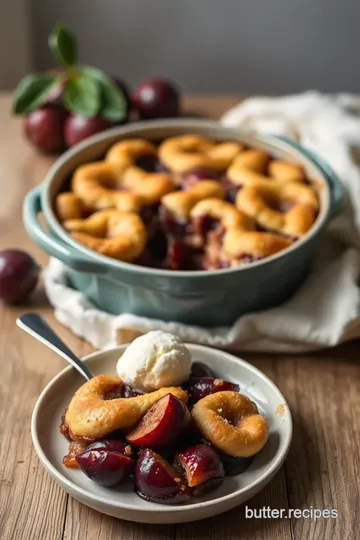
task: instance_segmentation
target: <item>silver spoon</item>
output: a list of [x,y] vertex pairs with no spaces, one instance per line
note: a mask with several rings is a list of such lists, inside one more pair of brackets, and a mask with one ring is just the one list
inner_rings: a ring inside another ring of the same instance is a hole
[[86,366],[65,344],[60,338],[38,313],[27,313],[17,318],[16,322],[19,327],[41,342],[61,356],[75,368],[85,379],[89,380],[95,376],[90,371]]

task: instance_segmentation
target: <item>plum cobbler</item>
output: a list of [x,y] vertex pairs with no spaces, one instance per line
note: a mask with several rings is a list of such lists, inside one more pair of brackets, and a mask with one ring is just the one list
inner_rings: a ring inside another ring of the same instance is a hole
[[316,189],[310,182],[302,166],[275,158],[263,150],[248,147],[237,141],[216,142],[202,136],[189,134],[165,139],[158,145],[142,139],[125,139],[113,145],[107,153],[104,160],[86,164],[76,169],[71,179],[71,191],[59,193],[56,199],[56,213],[63,226],[73,238],[92,250],[121,261],[157,268],[179,270],[207,270],[239,266],[270,256],[288,247],[300,238],[312,227],[319,211],[319,199]]

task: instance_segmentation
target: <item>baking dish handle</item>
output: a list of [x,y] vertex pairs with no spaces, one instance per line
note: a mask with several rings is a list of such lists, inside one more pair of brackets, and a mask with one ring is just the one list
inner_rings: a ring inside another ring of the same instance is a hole
[[84,257],[78,255],[73,248],[58,238],[56,238],[39,223],[38,214],[42,211],[41,200],[41,185],[27,194],[24,201],[23,210],[23,219],[26,231],[35,243],[50,255],[60,260],[66,265],[75,270],[94,273],[104,273],[104,267]]
[[342,207],[344,196],[344,187],[336,173],[333,170],[324,160],[315,153],[307,148],[285,137],[278,136],[277,138],[284,141],[302,153],[318,166],[327,180],[330,190],[331,203],[330,208],[330,219],[336,216],[340,211]]

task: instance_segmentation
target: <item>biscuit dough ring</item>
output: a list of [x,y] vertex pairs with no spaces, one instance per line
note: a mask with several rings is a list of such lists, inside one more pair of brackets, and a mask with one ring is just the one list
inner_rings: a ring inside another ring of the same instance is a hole
[[250,149],[242,152],[234,159],[229,169],[229,170],[244,169],[248,169],[258,173],[262,173],[265,174],[266,169],[270,161],[270,156],[268,152],[258,149]]
[[85,209],[82,200],[75,194],[71,192],[64,192],[58,194],[55,199],[55,208],[56,214],[60,221],[62,222],[69,219],[81,219],[84,215]]
[[155,402],[168,393],[172,394],[186,404],[187,400],[187,393],[179,387],[165,387],[153,392],[129,398],[106,399],[106,395],[123,382],[118,376],[106,375],[98,375],[89,380],[78,389],[72,399],[66,412],[65,421],[73,440],[79,439],[98,440],[115,430],[129,428],[137,424],[145,413]]
[[239,229],[229,229],[224,235],[222,249],[223,258],[235,262],[239,261],[245,255],[249,255],[255,259],[258,259],[270,256],[290,246],[293,242],[288,238],[281,235],[255,231],[243,231]]
[[193,220],[207,216],[214,219],[219,220],[221,226],[225,231],[221,244],[216,234],[209,234],[207,240],[206,251],[208,259],[210,263],[216,265],[219,259],[219,244],[220,246],[220,260],[228,260],[235,263],[245,255],[255,258],[261,258],[272,255],[290,246],[292,241],[284,236],[256,231],[256,225],[254,220],[243,212],[238,212],[232,204],[223,201],[212,199],[207,199],[197,204],[190,213]]
[[147,232],[144,224],[141,219],[137,214],[129,212],[123,212],[116,210],[104,210],[94,213],[90,217],[83,219],[74,219],[68,220],[63,223],[64,228],[69,231],[72,237],[87,247],[104,255],[110,257],[123,261],[132,261],[142,253],[145,247],[147,240]]
[[208,217],[218,221],[223,229],[238,228],[242,230],[251,230],[255,229],[255,223],[253,219],[238,209],[233,204],[214,198],[208,198],[197,203],[192,209],[190,213],[191,220],[196,220],[201,218]]
[[93,210],[101,210],[109,208],[115,208],[122,211],[138,212],[145,201],[138,195],[130,191],[118,191],[123,188],[122,181],[124,170],[122,166],[115,163],[107,163],[103,161],[86,164],[79,167],[74,173],[71,184],[73,193],[79,197],[87,208]]
[[150,155],[156,157],[158,152],[156,146],[147,140],[133,138],[125,140],[115,144],[109,149],[105,159],[108,163],[112,163],[122,167],[124,171],[121,182],[122,187],[131,191],[141,197],[148,204],[152,204],[157,203],[165,194],[174,190],[175,186],[174,182],[168,174],[160,172],[148,172],[136,165],[136,160],[141,157]]
[[303,167],[298,164],[294,164],[286,161],[280,160],[272,160],[268,167],[268,171],[269,175],[273,178],[279,183],[306,183],[306,176]]
[[167,168],[176,173],[184,173],[190,170],[201,168],[217,171],[225,170],[230,164],[243,147],[241,143],[235,142],[215,143],[205,137],[197,135],[183,135],[183,136],[168,138],[159,146],[159,156],[161,161]]
[[[148,173],[137,167],[129,167],[124,170],[122,164],[103,162],[95,162],[78,168],[72,180],[72,189],[83,201],[87,207],[94,209],[115,208],[125,211],[139,211],[141,206],[155,204],[164,195],[175,189],[175,185],[168,175],[161,173]],[[126,190],[120,192],[116,189]]]
[[[319,208],[319,202],[316,194],[309,186],[298,184],[287,184],[283,186],[245,186],[238,193],[236,199],[236,205],[238,209],[246,213],[259,223],[264,228],[284,234],[297,237],[304,235],[312,226],[316,218],[317,212]],[[288,211],[281,212],[273,208],[273,204],[278,205],[283,203],[291,203],[292,205]]]
[[260,186],[264,186],[275,183],[281,185],[289,183],[306,183],[306,177],[303,168],[299,165],[294,164],[281,160],[272,160],[269,165],[270,157],[266,152],[256,149],[252,149],[242,153],[234,159],[227,171],[227,178],[236,185],[241,186],[245,185]]
[[269,430],[267,420],[259,414],[256,405],[249,399],[240,393],[228,391],[224,391],[208,395],[197,402],[194,406],[191,413],[195,424],[214,447],[233,457],[249,457],[259,452],[264,446],[268,440]]
[[157,156],[157,147],[150,142],[146,140],[138,138],[133,138],[118,142],[111,146],[106,155],[105,161],[119,164],[124,170],[127,168],[135,165],[137,159],[145,155]]
[[225,190],[219,182],[211,180],[202,180],[190,188],[185,191],[175,191],[164,196],[161,200],[162,205],[178,219],[181,221],[185,221],[189,219],[190,213],[194,206],[201,201],[208,198],[225,199]]
[[168,193],[174,191],[175,187],[175,183],[166,173],[149,173],[137,167],[133,166],[126,169],[122,177],[121,183],[122,187],[132,192],[141,198],[145,204],[150,205],[159,202],[162,197]]

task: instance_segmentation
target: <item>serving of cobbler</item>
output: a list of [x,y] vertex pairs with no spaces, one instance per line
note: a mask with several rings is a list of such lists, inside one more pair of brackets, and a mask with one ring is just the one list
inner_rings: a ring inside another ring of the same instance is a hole
[[138,497],[150,502],[172,505],[190,501],[219,487],[227,476],[233,476],[243,473],[267,443],[269,435],[268,421],[259,411],[255,402],[241,392],[238,383],[220,378],[205,364],[192,361],[191,353],[178,337],[165,332],[154,331],[140,337],[129,345],[117,361],[117,375],[96,375],[76,390],[61,420],[60,431],[70,442],[68,453],[62,461],[66,467],[80,470],[93,481],[105,487],[117,487],[121,490],[127,479]]

